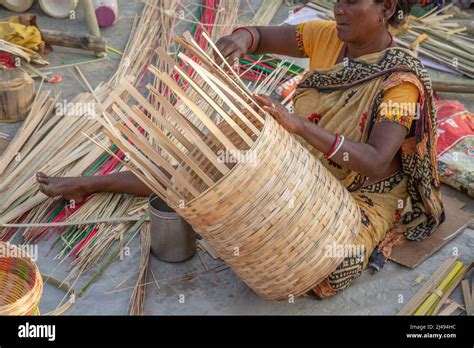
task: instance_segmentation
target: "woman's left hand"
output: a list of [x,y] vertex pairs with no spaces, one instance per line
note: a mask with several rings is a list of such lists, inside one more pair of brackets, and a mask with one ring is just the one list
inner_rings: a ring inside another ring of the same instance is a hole
[[295,115],[291,113],[280,103],[267,96],[261,95],[254,95],[255,99],[261,107],[277,120],[277,122],[283,126],[287,130],[291,133],[299,133],[303,125],[303,120]]

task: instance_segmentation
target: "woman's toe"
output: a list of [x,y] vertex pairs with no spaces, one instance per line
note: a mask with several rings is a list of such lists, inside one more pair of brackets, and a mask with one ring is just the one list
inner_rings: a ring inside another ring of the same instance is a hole
[[39,183],[47,185],[49,182],[49,177],[47,176],[43,173],[38,173],[37,176],[37,180]]

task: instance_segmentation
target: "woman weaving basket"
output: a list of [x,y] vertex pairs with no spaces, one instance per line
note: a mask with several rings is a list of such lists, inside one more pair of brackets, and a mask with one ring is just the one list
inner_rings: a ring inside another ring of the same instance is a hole
[[[257,100],[283,127],[300,138],[302,142],[351,193],[361,210],[362,229],[354,245],[362,247],[363,254],[348,255],[335,271],[313,290],[319,297],[329,297],[344,289],[369,265],[381,267],[389,253],[391,246],[403,239],[418,241],[430,236],[444,218],[439,189],[436,154],[436,118],[430,81],[422,64],[410,51],[395,46],[388,26],[399,26],[412,6],[410,0],[338,0],[334,10],[336,21],[313,21],[294,26],[262,27],[239,27],[230,35],[222,38],[217,44],[227,60],[232,61],[248,53],[259,54],[269,53],[310,58],[310,70],[299,85],[294,98],[294,113],[289,113],[284,106],[267,97],[257,96]],[[49,196],[61,195],[68,199],[81,200],[92,193],[101,192],[129,193],[144,196],[150,195],[151,191],[129,171],[101,177],[50,178],[40,172],[38,179],[42,191]]]

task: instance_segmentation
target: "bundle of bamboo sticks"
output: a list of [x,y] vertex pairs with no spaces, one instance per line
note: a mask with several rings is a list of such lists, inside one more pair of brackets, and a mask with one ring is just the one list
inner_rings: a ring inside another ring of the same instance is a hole
[[[85,170],[91,161],[100,156],[101,151],[90,147],[90,145],[84,137],[77,137],[78,132],[90,132],[98,135],[100,126],[84,115],[76,114],[64,117],[53,112],[54,107],[59,97],[48,99],[49,93],[40,93],[33,107],[19,134],[11,143],[2,157],[0,163],[0,194],[2,198],[0,208],[0,225],[14,220],[48,198],[38,191],[38,187],[36,183],[36,173],[42,171],[54,176],[65,175],[78,176]],[[87,96],[81,95],[76,98],[76,102],[80,102]]]
[[41,55],[36,52],[29,49],[13,43],[0,39],[0,51],[6,52],[11,54],[16,57],[23,59],[28,63],[32,62],[41,65],[47,65],[49,64]]
[[[466,27],[461,27],[453,18],[455,14],[445,14],[443,13],[455,4],[451,4],[440,9],[436,7],[421,17],[408,16],[405,23],[402,27],[391,29],[396,43],[438,63],[471,78],[474,78],[474,39],[465,33],[469,29]],[[316,10],[325,18],[334,20],[333,7],[333,2],[327,1],[314,1],[310,3],[311,7]]]
[[439,311],[454,290],[461,282],[466,273],[469,271],[471,266],[467,267],[461,262],[457,260],[457,257],[452,257],[444,262],[433,274],[432,276],[420,289],[402,309],[399,313],[399,315],[437,315]]
[[139,270],[139,274],[136,285],[133,292],[130,301],[129,315],[144,315],[145,295],[146,288],[145,286],[147,279],[149,260],[151,245],[151,233],[149,224],[145,224],[141,230],[140,234],[141,246],[140,265]]
[[465,27],[460,27],[458,23],[448,20],[454,16],[453,14],[442,14],[454,4],[452,4],[436,11],[436,8],[419,18],[409,16],[406,23],[400,29],[395,31],[396,36],[395,41],[402,46],[413,50],[447,67],[471,78],[474,78],[474,39],[468,36],[463,34],[468,29]]

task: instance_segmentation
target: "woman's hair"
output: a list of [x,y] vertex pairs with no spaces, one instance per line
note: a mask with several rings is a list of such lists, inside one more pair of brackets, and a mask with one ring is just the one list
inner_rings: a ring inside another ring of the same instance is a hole
[[[412,6],[416,4],[419,1],[415,0],[397,0],[397,3],[396,10],[394,14],[389,20],[389,24],[390,24],[395,27],[399,27],[400,25],[404,23],[406,16],[410,13]],[[381,3],[385,0],[375,0],[376,3]]]

